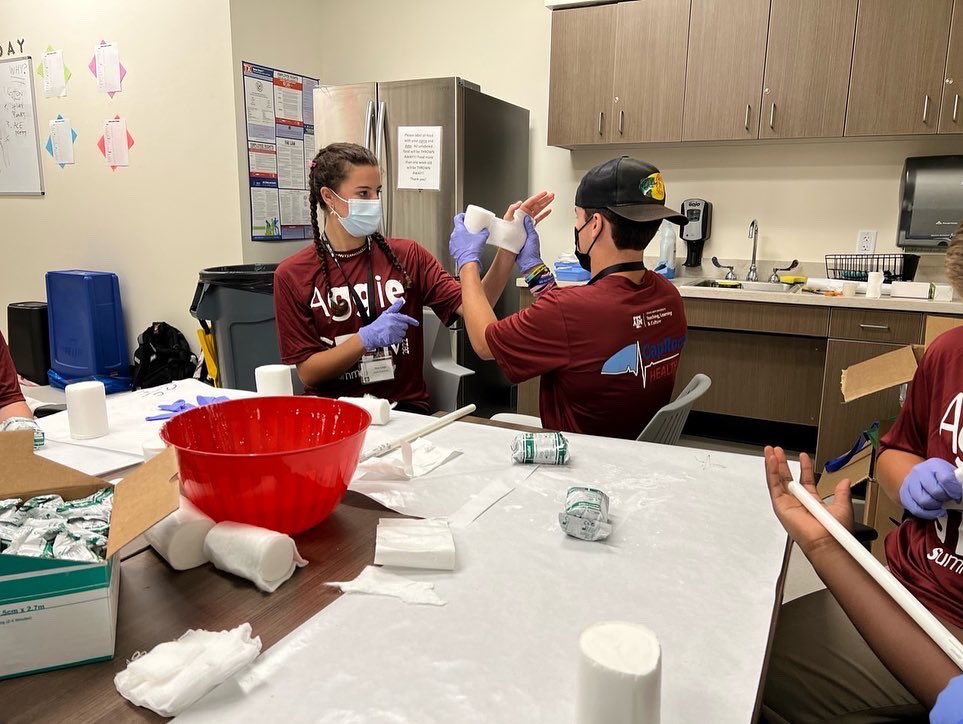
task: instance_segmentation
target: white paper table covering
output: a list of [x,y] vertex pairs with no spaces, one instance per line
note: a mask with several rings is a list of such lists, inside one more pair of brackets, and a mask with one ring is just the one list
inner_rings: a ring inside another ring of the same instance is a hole
[[[750,719],[755,702],[787,539],[772,513],[760,458],[572,435],[578,454],[566,468],[542,468],[459,534],[459,569],[455,573],[427,572],[421,574],[449,604],[443,607],[406,607],[398,601],[376,596],[342,597],[274,646],[246,673],[222,685],[180,718],[182,722],[290,720],[390,722],[552,722],[573,720],[578,635],[588,624],[607,619],[636,621],[653,629],[663,647],[662,713],[664,722],[712,721],[742,723]],[[613,535],[603,543],[588,543],[563,536],[556,518],[570,484],[599,484],[612,498]],[[471,430],[481,446],[495,445],[500,431],[475,427]],[[439,433],[441,444],[456,445],[460,424]]]

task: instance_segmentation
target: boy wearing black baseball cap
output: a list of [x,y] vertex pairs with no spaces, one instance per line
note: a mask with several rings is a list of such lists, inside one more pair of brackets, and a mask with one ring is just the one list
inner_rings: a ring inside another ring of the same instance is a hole
[[[462,286],[463,314],[472,345],[482,359],[493,359],[514,384],[541,375],[540,412],[544,428],[634,439],[658,410],[670,400],[687,329],[682,299],[672,284],[643,266],[643,252],[664,219],[680,225],[687,223],[683,215],[665,206],[665,187],[661,173],[652,165],[624,156],[594,167],[583,178],[576,193],[575,253],[581,265],[593,275],[585,286],[560,289],[548,284],[532,306],[499,322],[481,287],[479,258],[488,233],[471,234],[464,227],[462,214],[457,217],[449,246],[458,266]],[[516,260],[523,274],[540,262],[538,235],[531,219],[524,219],[529,238]]]

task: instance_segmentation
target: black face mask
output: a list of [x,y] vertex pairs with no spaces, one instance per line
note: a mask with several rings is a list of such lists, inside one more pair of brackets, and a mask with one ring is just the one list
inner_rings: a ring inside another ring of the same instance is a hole
[[586,252],[579,251],[579,233],[590,223],[591,219],[589,219],[580,227],[575,227],[574,232],[575,241],[574,250],[576,258],[582,268],[590,273],[591,269],[590,253],[598,239],[598,236],[593,240]]

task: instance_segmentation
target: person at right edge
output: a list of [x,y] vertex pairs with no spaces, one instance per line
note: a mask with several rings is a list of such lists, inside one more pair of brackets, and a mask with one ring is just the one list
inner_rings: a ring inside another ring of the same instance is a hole
[[[963,676],[957,667],[784,487],[791,478],[783,450],[769,447],[765,452],[770,493],[776,515],[807,557],[828,588],[785,604],[780,611],[763,699],[763,721],[773,723],[844,722],[848,724],[928,721],[934,724],[963,723]],[[963,515],[959,505],[963,492],[955,472],[963,463],[963,326],[942,333],[928,347],[909,388],[908,396],[892,430],[882,438],[876,477],[884,491],[906,509],[906,518],[885,540],[886,559],[893,575],[959,639],[963,641]],[[963,296],[963,225],[955,233],[946,254],[946,272],[958,295]],[[843,525],[852,526],[849,481],[840,482],[829,510]],[[815,492],[811,459],[801,455],[801,482]]]
[[596,166],[585,174],[575,194],[574,250],[581,266],[593,275],[585,286],[556,288],[550,271],[541,260],[538,237],[533,220],[525,218],[528,237],[516,261],[536,299],[532,306],[498,321],[481,285],[480,256],[488,233],[471,234],[464,226],[463,215],[456,216],[449,247],[460,272],[463,316],[471,343],[481,359],[493,359],[513,384],[539,376],[541,425],[548,429],[630,439],[636,438],[659,409],[670,401],[688,328],[681,295],[669,281],[644,266],[643,253],[664,220],[683,225],[687,217],[665,206],[665,187],[661,173],[652,165],[624,156]]

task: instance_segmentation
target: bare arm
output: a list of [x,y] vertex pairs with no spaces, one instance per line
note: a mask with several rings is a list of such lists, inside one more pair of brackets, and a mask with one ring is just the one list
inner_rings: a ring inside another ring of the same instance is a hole
[[900,503],[900,488],[905,478],[914,466],[925,461],[922,457],[896,449],[887,449],[879,457],[877,467],[877,479],[884,492],[895,502]]
[[514,268],[515,255],[505,249],[499,248],[491,266],[480,283],[491,308],[495,305],[505,288]]
[[498,321],[489,300],[486,295],[479,277],[478,263],[468,263],[461,269],[461,281],[463,305],[462,311],[471,344],[478,356],[484,360],[492,360],[493,356],[486,339],[485,332],[488,326]]
[[0,408],[0,422],[4,421],[12,417],[18,417],[33,418],[33,414],[27,404],[23,401],[17,401],[9,404]]
[[298,375],[304,385],[314,387],[336,378],[356,364],[366,351],[359,335],[355,334],[343,343],[338,345],[331,349],[315,353],[300,363],[296,365]]
[[[766,472],[774,511],[785,529],[798,544],[832,594],[868,644],[884,664],[909,691],[930,708],[950,679],[960,674],[960,670],[804,507],[788,490],[787,485],[793,479],[781,448],[766,448]],[[834,502],[826,507],[845,527],[852,529],[853,520],[849,481],[844,479],[836,488]],[[811,459],[804,454],[800,458],[800,483],[815,495],[816,491]],[[962,632],[959,628],[948,625],[952,633],[959,638]]]

